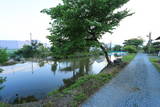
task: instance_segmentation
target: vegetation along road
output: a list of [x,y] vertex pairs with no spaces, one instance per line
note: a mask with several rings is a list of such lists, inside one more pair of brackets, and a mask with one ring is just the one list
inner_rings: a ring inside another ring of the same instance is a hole
[[160,76],[159,72],[157,72],[156,68],[153,66],[149,60],[147,55],[140,53],[135,58],[129,65],[112,80],[111,80],[109,84],[107,84],[95,94],[85,102],[84,103],[82,106],[83,107],[129,107],[159,107],[160,105]]

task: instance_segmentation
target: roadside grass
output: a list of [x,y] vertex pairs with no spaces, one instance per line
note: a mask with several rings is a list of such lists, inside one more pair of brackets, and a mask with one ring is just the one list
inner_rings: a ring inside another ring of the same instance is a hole
[[[73,84],[67,88],[65,88],[61,90],[57,90],[49,93],[49,96],[52,98],[58,98],[53,103],[54,105],[52,106],[61,107],[63,105],[68,105],[65,107],[77,107],[81,105],[82,103],[83,102],[93,94],[105,84],[109,82],[117,73],[121,71],[121,70],[125,65],[126,64],[122,64],[120,65],[116,65],[113,67],[108,68],[104,71],[99,74],[95,75],[86,75],[82,77],[81,77]],[[48,103],[47,103],[43,106],[47,107]],[[61,102],[61,105],[60,103],[56,104],[58,103],[56,102]],[[62,100],[63,98],[63,101],[58,101],[61,100]],[[64,101],[67,100],[69,101]]]
[[136,53],[131,53],[127,55],[122,58],[122,61],[128,63],[132,61],[136,55]]
[[9,105],[4,103],[1,103],[0,101],[0,107],[9,107]]
[[157,69],[160,73],[160,59],[156,58],[149,58],[149,59],[152,63]]

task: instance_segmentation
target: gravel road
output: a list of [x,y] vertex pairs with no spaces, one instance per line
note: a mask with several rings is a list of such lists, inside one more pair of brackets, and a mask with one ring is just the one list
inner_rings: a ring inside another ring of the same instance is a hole
[[158,73],[156,69],[151,63],[149,60],[147,55],[141,53],[139,54],[138,54],[132,62],[124,68],[122,72],[121,72],[113,79],[107,84],[103,87],[96,93],[92,96],[85,102],[82,105],[82,107],[160,107],[160,73]]

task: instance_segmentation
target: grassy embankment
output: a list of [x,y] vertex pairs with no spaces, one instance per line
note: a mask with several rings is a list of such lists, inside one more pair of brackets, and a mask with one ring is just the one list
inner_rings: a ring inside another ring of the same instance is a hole
[[[128,55],[123,57],[122,59],[123,63],[119,65],[115,65],[115,66],[108,68],[104,71],[99,74],[95,75],[87,75],[79,78],[74,84],[69,87],[62,90],[57,90],[49,93],[49,97],[50,95],[53,99],[53,97],[56,97],[59,98],[54,101],[56,102],[48,101],[48,103],[45,103],[45,107],[49,107],[54,105],[58,107],[64,106],[64,105],[73,107],[77,107],[78,106],[90,96],[94,93],[101,87],[114,77],[120,70],[134,58],[136,54],[128,54]],[[63,100],[61,101],[59,100]],[[58,103],[56,103],[57,101]],[[58,102],[62,102],[60,103]]]
[[128,63],[133,60],[133,58],[137,55],[134,53],[130,54],[129,54],[123,57],[122,60],[124,62]]
[[160,59],[158,58],[149,58],[152,63],[157,69],[160,73]]
[[9,107],[9,105],[4,103],[1,103],[0,101],[0,107]]

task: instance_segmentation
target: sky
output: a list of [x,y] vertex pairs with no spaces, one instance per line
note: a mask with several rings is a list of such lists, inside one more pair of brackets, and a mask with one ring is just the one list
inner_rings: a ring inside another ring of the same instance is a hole
[[[47,35],[49,35],[49,31],[46,29],[49,28],[50,17],[39,12],[43,9],[46,8],[54,7],[60,3],[61,3],[61,0],[0,0],[0,40],[29,40],[30,35],[28,34],[32,33],[32,38],[35,39],[39,40],[43,42],[50,42],[46,38]],[[158,0],[130,0],[128,3],[123,6],[124,9],[127,8],[132,12],[136,13],[135,14],[126,18],[121,21],[119,26],[113,31],[113,34],[110,34],[106,33],[101,40],[101,41],[105,43],[109,43],[112,42],[112,44],[122,44],[124,40],[126,40],[132,38],[140,37],[144,39],[147,43],[148,39],[146,36],[150,33],[148,32],[152,32],[152,38],[154,39],[159,36],[160,36],[160,28],[159,30],[160,24],[160,13],[159,15],[160,5],[159,7],[160,1]]]

